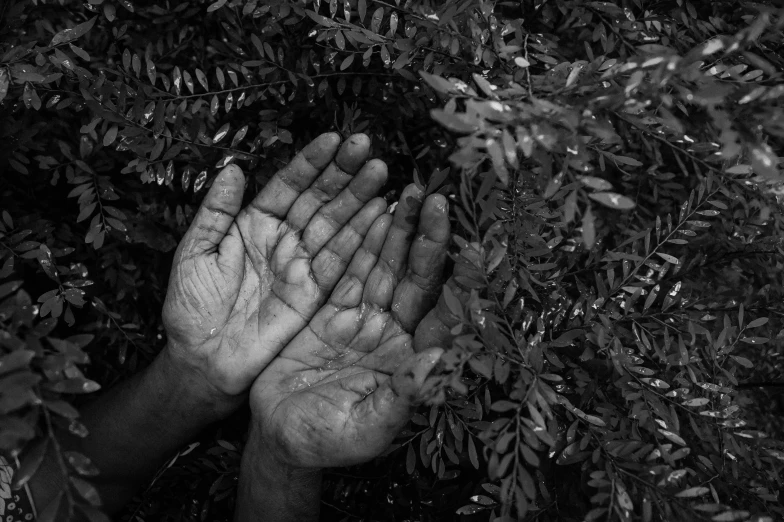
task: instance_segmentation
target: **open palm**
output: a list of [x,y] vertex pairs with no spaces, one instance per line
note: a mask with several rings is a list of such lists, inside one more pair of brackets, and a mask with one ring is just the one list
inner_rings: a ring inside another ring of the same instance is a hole
[[268,451],[275,452],[287,465],[309,468],[349,465],[368,460],[384,450],[409,417],[425,378],[440,356],[440,349],[431,349],[415,355],[411,339],[416,327],[438,298],[449,233],[446,199],[439,195],[431,196],[422,204],[422,195],[416,187],[410,185],[404,192],[394,217],[387,214],[378,217],[327,302],[256,380],[251,390],[251,405],[254,421]]
[[218,394],[236,396],[246,391],[261,371],[290,340],[304,327],[330,294],[374,220],[387,209],[382,198],[372,199],[386,180],[386,166],[378,160],[367,162],[369,143],[365,135],[351,136],[338,151],[340,140],[336,134],[325,134],[310,143],[284,168],[278,172],[250,204],[240,211],[245,178],[237,166],[229,166],[219,174],[176,253],[162,318],[169,338],[169,355],[196,373]]

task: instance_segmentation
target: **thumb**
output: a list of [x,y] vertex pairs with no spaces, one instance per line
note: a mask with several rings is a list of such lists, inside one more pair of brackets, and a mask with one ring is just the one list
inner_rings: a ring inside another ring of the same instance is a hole
[[428,376],[440,359],[444,351],[439,348],[431,348],[411,357],[398,368],[392,376],[388,379],[374,392],[373,403],[375,413],[383,423],[396,433],[403,427],[410,417],[413,410],[418,404]]
[[237,165],[231,164],[224,168],[217,176],[214,182],[204,199],[195,217],[181,243],[182,252],[190,255],[215,252],[232,225],[241,208],[245,180],[242,170]]

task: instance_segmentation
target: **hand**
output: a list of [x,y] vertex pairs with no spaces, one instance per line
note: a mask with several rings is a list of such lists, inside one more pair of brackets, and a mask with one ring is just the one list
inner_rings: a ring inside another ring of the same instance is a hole
[[369,139],[363,135],[353,135],[338,149],[340,141],[336,134],[324,134],[309,144],[284,168],[278,172],[248,206],[240,210],[244,188],[244,176],[238,167],[230,165],[219,174],[177,250],[164,306],[163,319],[169,342],[164,353],[172,362],[172,366],[188,373],[196,386],[204,386],[209,395],[229,399],[240,398],[266,365],[307,323],[328,296],[360,244],[371,223],[387,209],[382,198],[372,199],[386,181],[386,165],[378,160],[367,162]]
[[439,295],[449,236],[449,225],[446,199],[441,195],[429,196],[422,206],[422,193],[412,184],[404,191],[394,217],[387,214],[376,218],[362,245],[327,302],[252,385],[250,398],[252,415],[251,437],[285,469],[316,468],[351,465],[372,459],[384,450],[409,418],[427,376],[440,357],[441,349],[434,348],[415,355],[411,335]]

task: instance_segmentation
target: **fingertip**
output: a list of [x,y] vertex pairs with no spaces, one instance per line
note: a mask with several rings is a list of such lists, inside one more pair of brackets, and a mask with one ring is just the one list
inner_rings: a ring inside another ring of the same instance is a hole
[[386,200],[381,197],[375,197],[366,205],[370,206],[380,214],[386,214],[387,206]]
[[[320,135],[308,144],[301,152],[304,157],[316,171],[321,171],[332,161],[338,151],[341,142],[341,138],[339,134],[333,132],[329,132]],[[308,185],[313,181],[310,178]]]
[[341,140],[341,136],[335,132],[326,132],[318,136],[314,141],[317,141],[320,145],[329,146],[333,146],[335,147],[340,144]]
[[435,347],[427,350],[424,353],[431,364],[436,364],[441,358],[444,352],[442,348]]
[[393,221],[393,215],[384,212],[376,218],[372,226],[371,231],[368,236],[372,235],[375,238],[379,238],[380,240],[378,250],[383,244],[383,240],[385,239],[390,226]]
[[387,228],[390,226],[394,219],[392,214],[385,212],[376,219],[376,223],[373,225],[383,228]]
[[242,170],[238,165],[234,164],[230,164],[222,169],[218,176],[217,182],[224,184],[229,184],[234,185],[238,183],[238,182],[244,184],[245,179],[244,174]]
[[368,173],[368,175],[372,177],[374,181],[380,185],[383,185],[386,181],[388,174],[388,169],[386,163],[380,159],[374,158],[365,165],[365,169]]
[[442,194],[433,194],[428,196],[423,205],[422,212],[422,216],[419,222],[419,232],[430,239],[439,243],[446,243],[449,239],[450,230],[448,212],[448,201]]
[[443,348],[433,347],[420,352],[417,356],[420,362],[419,366],[421,370],[420,378],[424,380],[427,376],[439,362],[444,352]]
[[363,134],[350,135],[341,146],[335,158],[335,162],[340,169],[345,172],[350,174],[354,174],[362,168],[368,158],[370,147],[370,142],[368,137]]
[[448,210],[448,201],[446,197],[438,193],[429,195],[428,199],[433,207],[438,211],[445,214]]
[[424,193],[415,183],[411,183],[404,188],[402,196],[413,197],[418,198],[416,199],[421,199]]
[[349,136],[350,137],[345,141],[355,146],[365,146],[370,147],[370,139],[368,135],[364,133],[356,133]]
[[203,205],[207,206],[210,210],[218,210],[232,215],[236,215],[240,206],[245,187],[245,178],[242,170],[238,165],[230,164],[222,169],[217,175],[204,200]]
[[432,194],[424,200],[422,213],[423,212],[425,219],[429,218],[432,219],[438,219],[446,214],[447,206],[447,200],[442,194]]
[[408,184],[404,189],[399,199],[399,203],[395,215],[398,216],[398,220],[404,220],[409,223],[408,227],[416,228],[416,224],[418,220],[419,214],[422,207],[424,192],[414,184]]

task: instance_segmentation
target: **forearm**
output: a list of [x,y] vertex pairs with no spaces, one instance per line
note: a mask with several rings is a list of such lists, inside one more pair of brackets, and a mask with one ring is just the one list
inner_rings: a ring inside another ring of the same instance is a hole
[[259,434],[252,428],[249,440],[242,457],[239,479],[238,494],[234,522],[262,521],[267,522],[302,522],[317,521],[319,517],[322,473],[317,469],[295,469],[277,462],[273,453],[261,445]]
[[[63,438],[63,450],[74,450],[86,455],[101,472],[94,482],[99,491],[105,509],[111,513],[122,507],[133,495],[175,451],[197,435],[205,426],[227,415],[237,406],[239,400],[217,400],[208,394],[200,392],[204,387],[184,376],[173,367],[164,350],[147,369],[113,388],[83,409],[80,419],[90,433],[84,440],[70,436]],[[64,477],[51,446],[40,471],[31,480],[30,486],[36,504],[40,510],[53,498],[64,484]]]

